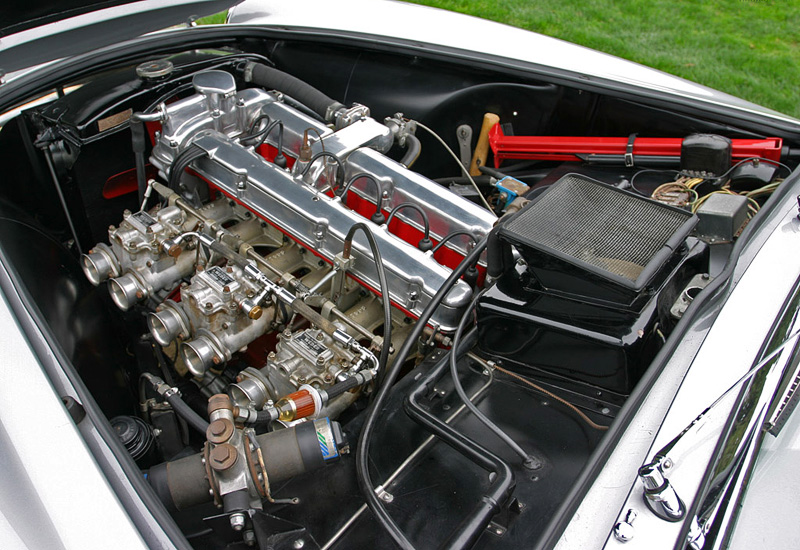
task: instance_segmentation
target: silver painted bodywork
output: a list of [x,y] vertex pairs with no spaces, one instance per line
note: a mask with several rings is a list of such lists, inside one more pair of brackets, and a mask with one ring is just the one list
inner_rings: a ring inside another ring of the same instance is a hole
[[730,544],[730,550],[747,550],[757,548],[800,548],[800,524],[797,520],[797,513],[800,508],[800,477],[797,473],[797,466],[800,461],[800,414],[793,414],[786,425],[777,437],[767,436],[757,458],[757,461]]
[[[0,370],[0,459],[3,471],[0,477],[0,545],[6,550],[31,550],[42,549],[65,550],[114,547],[119,549],[142,550],[147,548],[94,459],[82,437],[54,390],[53,381],[48,378],[25,337],[18,327],[17,320],[4,297],[0,301],[0,347],[4,355]],[[23,392],[12,380],[24,380]],[[31,430],[31,423],[36,423],[36,430]],[[165,547],[172,546],[165,540]]]

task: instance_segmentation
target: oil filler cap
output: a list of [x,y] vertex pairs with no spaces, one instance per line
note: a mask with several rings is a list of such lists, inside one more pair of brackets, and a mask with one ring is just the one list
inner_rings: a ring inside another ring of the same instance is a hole
[[165,79],[171,75],[174,69],[174,66],[172,62],[166,59],[162,59],[144,62],[136,67],[136,73],[139,78],[146,81],[153,81]]

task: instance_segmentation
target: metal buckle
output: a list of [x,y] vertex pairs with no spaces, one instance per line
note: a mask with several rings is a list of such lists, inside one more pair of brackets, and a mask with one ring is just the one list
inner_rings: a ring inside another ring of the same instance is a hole
[[627,144],[626,148],[626,152],[624,156],[625,166],[630,168],[634,166],[633,148],[634,144],[637,135],[638,134],[634,133],[629,135]]

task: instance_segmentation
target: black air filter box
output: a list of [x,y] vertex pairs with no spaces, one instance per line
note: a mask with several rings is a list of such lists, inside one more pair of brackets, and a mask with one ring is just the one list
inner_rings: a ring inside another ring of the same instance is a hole
[[558,180],[543,196],[497,226],[498,239],[517,250],[527,265],[514,265],[484,294],[478,305],[478,344],[483,353],[502,360],[507,367],[523,370],[531,368],[621,394],[629,393],[660,347],[659,327],[665,328],[669,309],[686,282],[705,265],[706,244],[688,236],[697,220],[691,213],[660,204],[571,173]]
[[629,305],[650,283],[682,244],[697,222],[697,218],[689,212],[659,203],[576,174],[567,174],[556,182],[550,189],[510,218],[501,222],[497,229],[499,239],[513,246],[526,261],[530,275],[544,288],[552,291]]

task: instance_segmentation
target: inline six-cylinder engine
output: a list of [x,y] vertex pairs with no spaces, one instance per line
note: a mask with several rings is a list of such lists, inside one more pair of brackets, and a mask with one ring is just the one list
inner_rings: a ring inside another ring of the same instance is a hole
[[[193,76],[194,94],[132,117],[131,126],[148,124],[154,144],[150,161],[160,177],[140,182],[141,210],[124,212],[119,227],[109,227],[108,243],[98,243],[83,259],[84,272],[94,285],[107,281],[113,300],[121,310],[145,310],[152,340],[176,358],[176,367],[193,375],[210,395],[226,392],[229,400],[213,397],[209,406],[211,422],[203,463],[211,465],[195,486],[184,484],[201,459],[178,460],[165,474],[169,497],[177,507],[213,497],[231,513],[231,524],[236,528],[241,510],[259,506],[260,499],[269,497],[268,478],[286,478],[308,467],[309,461],[322,463],[336,456],[309,457],[307,447],[293,459],[267,460],[255,476],[257,440],[248,437],[248,426],[279,423],[302,441],[311,424],[324,448],[335,450],[343,445],[332,421],[365,392],[384,367],[377,358],[388,346],[387,361],[455,266],[492,227],[492,215],[385,155],[395,142],[402,142],[412,130],[400,114],[381,123],[370,117],[368,108],[331,103],[326,113],[329,125],[289,105],[282,94],[254,87],[237,90],[233,75],[222,71],[204,71]],[[452,331],[472,297],[472,286],[461,279],[452,288],[428,321],[431,341]],[[235,382],[222,386],[218,375],[236,358]],[[292,437],[270,432],[269,452],[294,443],[278,443]],[[153,387],[168,395],[168,387],[152,377]],[[390,304],[391,331],[386,328],[385,306]],[[248,77],[257,80],[259,66],[252,66]],[[158,469],[151,481],[158,486]]]

